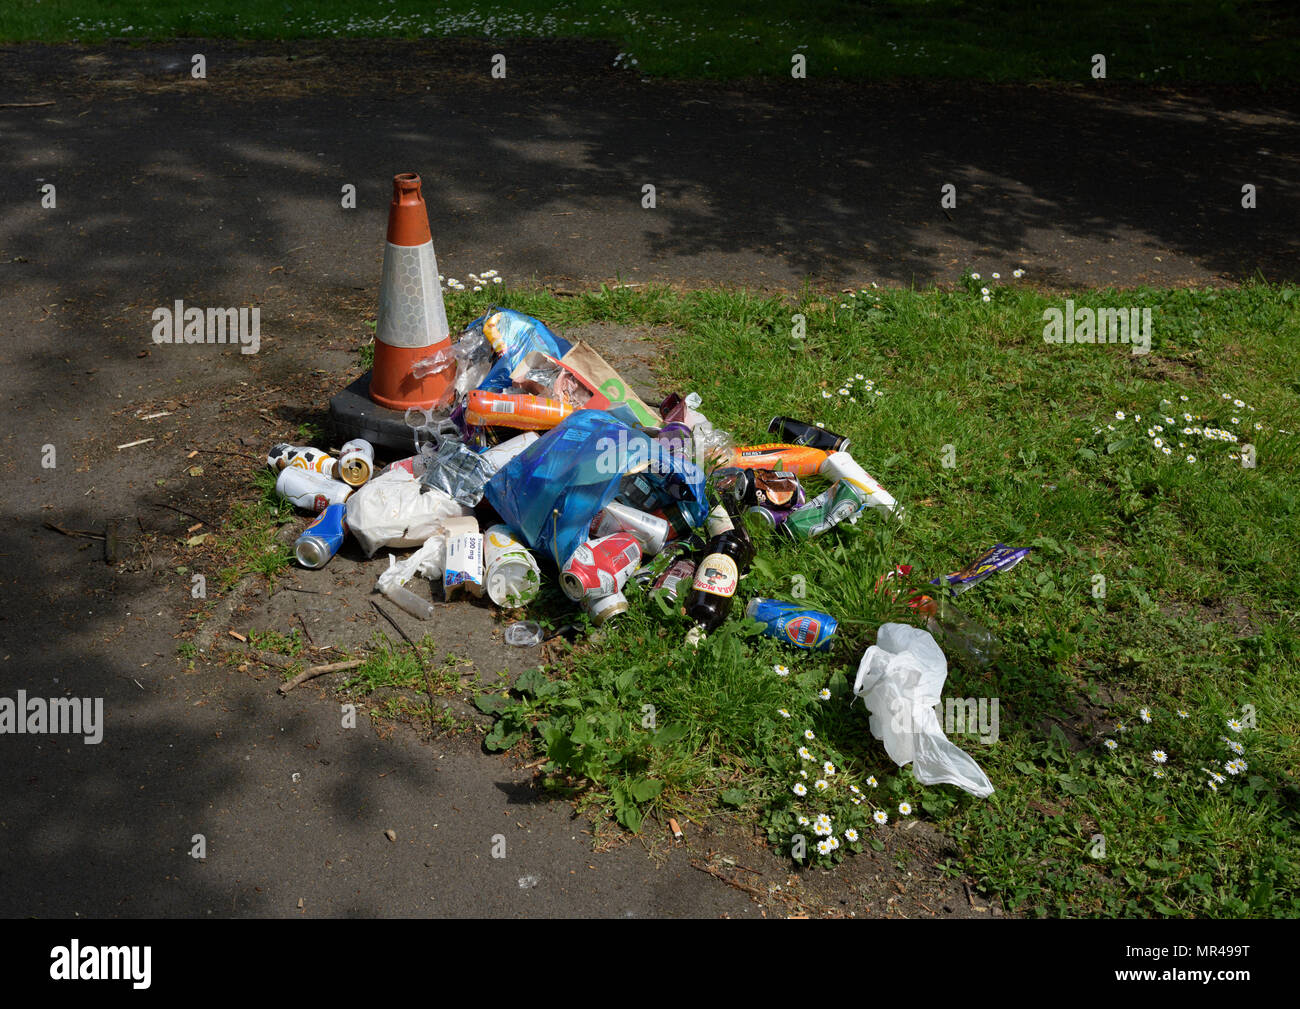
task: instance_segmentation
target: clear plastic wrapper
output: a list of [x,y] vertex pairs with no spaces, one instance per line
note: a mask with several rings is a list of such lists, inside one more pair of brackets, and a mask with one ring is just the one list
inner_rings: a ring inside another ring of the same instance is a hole
[[443,492],[467,508],[474,508],[483,497],[485,485],[494,472],[491,462],[474,452],[461,442],[446,437],[432,453],[428,451],[429,446],[424,446],[421,453],[426,461],[419,479],[423,485]]

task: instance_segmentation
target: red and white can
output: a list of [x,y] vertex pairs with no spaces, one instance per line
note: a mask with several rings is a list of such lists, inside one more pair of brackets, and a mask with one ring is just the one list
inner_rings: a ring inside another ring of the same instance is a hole
[[289,466],[280,471],[276,484],[277,492],[298,507],[317,513],[323,512],[330,504],[343,503],[355,488],[311,470]]
[[590,596],[605,596],[620,592],[640,563],[642,555],[641,545],[635,537],[627,533],[617,533],[581,544],[561,569],[560,580],[561,588],[570,599],[578,601]]

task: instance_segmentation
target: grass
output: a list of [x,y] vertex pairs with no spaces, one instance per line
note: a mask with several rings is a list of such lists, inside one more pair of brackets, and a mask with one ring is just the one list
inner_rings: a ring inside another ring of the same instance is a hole
[[1107,57],[1107,79],[1152,81],[1267,82],[1296,80],[1298,16],[1294,8],[1272,0],[1102,0],[1082,6],[969,0],[878,0],[872,4],[824,0],[763,4],[715,3],[705,7],[679,0],[643,5],[614,0],[487,5],[467,0],[445,0],[434,9],[416,0],[393,0],[367,5],[327,0],[304,6],[255,4],[245,0],[210,0],[200,5],[174,0],[157,0],[141,10],[113,0],[17,0],[0,11],[0,41],[99,41],[115,36],[142,40],[196,37],[249,39],[489,37],[572,37],[607,40],[620,48],[619,66],[641,74],[691,78],[790,77],[795,53],[806,57],[808,78],[835,76],[869,79],[940,78],[1010,81],[1040,80],[1089,81],[1094,52]]
[[469,724],[458,717],[442,699],[462,690],[461,677],[473,665],[448,652],[441,663],[433,663],[434,641],[428,635],[420,642],[417,651],[405,646],[394,646],[383,634],[377,634],[364,660],[342,687],[350,694],[361,697],[378,697],[371,709],[372,716],[393,720],[406,717],[426,726],[432,732],[453,732],[468,728]]
[[[982,281],[951,290],[873,291],[788,302],[743,291],[604,290],[562,300],[535,290],[448,294],[449,317],[468,321],[495,300],[542,318],[558,332],[590,320],[669,326],[673,346],[663,363],[663,388],[699,392],[708,418],[746,444],[767,440],[766,420],[780,413],[818,422],[853,439],[853,454],[908,510],[901,525],[874,513],[802,547],[765,538],[737,597],[795,595],[842,620],[832,653],[793,653],[730,622],[697,652],[683,645],[684,620],[631,593],[631,610],[557,669],[526,674],[513,694],[481,697],[480,707],[499,716],[487,745],[503,749],[526,737],[548,757],[547,780],[639,829],[646,818],[736,808],[787,853],[803,834],[808,862],[830,865],[896,827],[901,802],[948,833],[963,852],[962,868],[1023,913],[1047,916],[1293,916],[1300,913],[1294,833],[1300,824],[1296,659],[1300,656],[1300,574],[1292,558],[1300,533],[1300,434],[1300,332],[1296,288],[1254,284],[1231,290],[1078,291],[1047,296],[1016,282]],[[1003,654],[988,669],[952,661],[944,696],[999,700],[997,742],[956,734],[998,789],[985,801],[948,787],[923,787],[889,760],[848,693],[860,658],[882,620],[909,620],[908,612],[873,586],[894,564],[912,564],[922,580],[957,568],[996,541],[1034,548],[1025,563],[964,593],[960,609],[999,635]],[[1043,311],[1070,296],[1077,305],[1151,308],[1152,351],[1134,356],[1127,347],[1045,344]],[[841,849],[819,855],[811,823],[820,812],[832,816]],[[1238,444],[1181,433],[1182,426],[1240,431]],[[1165,456],[1145,432],[1156,421],[1180,448]],[[1244,748],[1245,773],[1227,773],[1228,740]],[[828,780],[827,791],[796,798],[793,785]],[[1241,443],[1254,444],[1256,466],[1241,465]],[[791,338],[793,315],[806,317],[806,336]]]
[[246,575],[259,573],[272,580],[292,563],[294,556],[293,547],[279,538],[280,529],[295,518],[294,507],[275,492],[276,474],[267,469],[258,471],[253,483],[260,496],[255,502],[235,504],[232,508],[221,548],[223,555],[231,557],[233,562],[220,570],[220,591],[226,591]]

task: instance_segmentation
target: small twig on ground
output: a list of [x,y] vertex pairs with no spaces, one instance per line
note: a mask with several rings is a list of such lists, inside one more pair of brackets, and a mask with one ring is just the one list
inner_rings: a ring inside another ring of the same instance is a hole
[[356,659],[327,664],[310,668],[299,674],[289,681],[281,685],[278,689],[281,694],[286,694],[300,684],[318,676],[333,672],[346,670],[358,667],[364,663],[365,659]]
[[371,599],[371,604],[380,614],[399,634],[419,655],[419,652],[413,641],[409,636],[385,610],[375,601]]
[[726,875],[712,867],[694,860],[690,864],[694,867],[712,876],[733,887],[756,897],[766,899],[768,895],[763,891],[732,879]]
[[174,506],[166,504],[153,502],[145,502],[154,507],[171,510],[196,520],[204,523],[210,527],[215,527],[212,522],[204,517]]
[[0,103],[0,108],[28,108],[52,106],[57,103],[53,100],[44,100],[46,101],[28,102]]
[[298,620],[306,636],[309,643],[315,648],[315,644],[303,619],[300,614],[296,613],[294,615]]
[[260,462],[265,461],[261,458],[250,454],[225,450],[196,449],[195,451],[206,454],[219,454],[235,456]]
[[64,535],[70,537],[79,537],[103,540],[106,538],[105,534],[86,530],[68,530],[52,522],[46,521],[43,526]]

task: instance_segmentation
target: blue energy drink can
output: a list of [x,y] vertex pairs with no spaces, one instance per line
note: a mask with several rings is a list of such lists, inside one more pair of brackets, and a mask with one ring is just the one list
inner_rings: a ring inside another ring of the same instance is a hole
[[762,625],[764,634],[803,649],[827,651],[838,626],[836,619],[828,614],[801,606],[795,603],[763,598],[755,598],[750,601],[746,609],[746,617]]
[[345,504],[339,503],[329,505],[304,531],[295,543],[295,555],[300,564],[307,568],[315,569],[323,567],[342,545],[345,532]]

